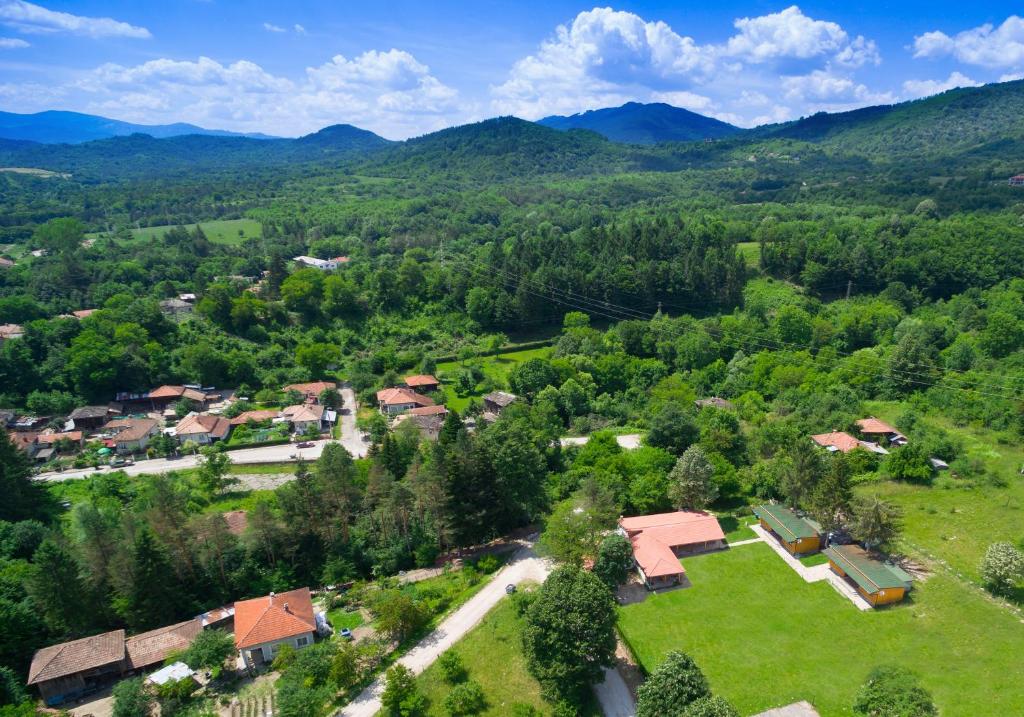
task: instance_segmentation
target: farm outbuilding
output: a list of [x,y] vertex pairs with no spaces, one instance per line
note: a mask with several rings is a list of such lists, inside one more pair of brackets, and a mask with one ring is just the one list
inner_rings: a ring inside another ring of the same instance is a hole
[[902,600],[912,587],[912,577],[897,566],[873,556],[861,547],[854,545],[834,545],[821,552],[828,557],[830,567],[836,574],[851,581],[862,596],[874,607],[898,602]]
[[798,515],[791,509],[781,505],[766,504],[753,507],[754,514],[758,517],[761,527],[777,538],[791,555],[804,555],[816,552],[821,548],[821,533],[820,526],[804,517]]

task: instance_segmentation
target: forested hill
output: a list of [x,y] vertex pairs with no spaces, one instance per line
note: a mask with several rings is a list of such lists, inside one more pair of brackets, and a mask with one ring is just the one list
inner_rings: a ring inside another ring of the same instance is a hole
[[538,124],[561,130],[584,129],[594,131],[613,141],[635,144],[653,144],[665,142],[684,142],[723,138],[740,133],[741,129],[725,122],[663,103],[653,103],[647,104],[631,102],[618,107],[593,110],[568,116],[550,116],[539,120]]
[[974,88],[961,88],[923,99],[893,105],[869,107],[837,114],[821,113],[789,123],[762,127],[751,131],[751,138],[777,137],[829,144],[837,148],[878,158],[955,156],[969,151],[989,151],[994,142],[1003,150],[1009,149],[1007,139],[1016,145],[1015,153],[1020,155],[1020,141],[1024,136],[1024,79]]
[[26,140],[43,143],[64,143],[73,144],[114,137],[142,133],[159,138],[195,134],[228,137],[247,137],[259,139],[271,139],[266,135],[257,133],[251,134],[204,128],[186,123],[177,123],[162,125],[148,125],[131,123],[95,115],[64,111],[46,111],[32,114],[0,112],[0,138]]

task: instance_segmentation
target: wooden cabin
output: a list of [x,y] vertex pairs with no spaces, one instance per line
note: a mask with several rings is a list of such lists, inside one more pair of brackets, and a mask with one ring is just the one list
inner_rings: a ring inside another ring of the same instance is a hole
[[797,556],[811,554],[821,549],[821,535],[820,526],[804,517],[799,516],[791,509],[781,505],[766,504],[753,507],[753,512],[758,518],[762,528],[777,538],[790,554]]
[[851,581],[861,595],[874,607],[900,602],[912,586],[912,577],[900,568],[873,556],[861,547],[854,545],[833,545],[821,552],[829,558],[830,568],[841,577]]

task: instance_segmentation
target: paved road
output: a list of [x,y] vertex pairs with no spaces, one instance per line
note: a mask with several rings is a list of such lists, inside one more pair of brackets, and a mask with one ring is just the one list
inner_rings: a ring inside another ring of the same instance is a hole
[[[641,434],[626,434],[616,436],[616,441],[622,449],[630,450],[638,448],[641,444]],[[563,446],[586,444],[589,440],[590,436],[584,436],[580,437],[567,437],[560,439]]]
[[594,686],[594,692],[606,717],[636,717],[636,707],[629,689],[618,670],[613,668],[605,668],[605,681]]
[[[517,552],[510,564],[503,569],[477,594],[443,621],[440,626],[398,661],[416,674],[420,673],[480,622],[483,618],[505,595],[505,586],[528,580],[543,582],[552,568],[547,561],[536,556],[530,545]],[[381,708],[380,697],[384,688],[383,675],[369,686],[354,700],[339,712],[335,717],[373,717]]]
[[[289,444],[234,450],[228,452],[233,464],[241,465],[263,463],[289,463],[301,458],[312,461],[321,455],[323,448],[331,440],[318,440],[311,448],[299,449],[293,444]],[[343,406],[348,410],[340,416],[341,428],[340,443],[356,457],[365,457],[368,446],[355,426],[356,404],[352,389],[342,388]],[[196,455],[187,455],[171,460],[162,458],[138,461],[134,464],[120,468],[130,475],[163,473],[197,467],[200,457]],[[40,473],[35,480],[54,482],[84,478],[102,472],[91,468],[59,472]],[[102,471],[111,471],[109,467]]]

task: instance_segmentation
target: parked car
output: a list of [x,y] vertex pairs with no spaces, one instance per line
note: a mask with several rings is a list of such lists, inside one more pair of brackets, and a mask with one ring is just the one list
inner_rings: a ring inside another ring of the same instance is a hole
[[515,585],[513,584],[510,584],[506,585],[505,590],[506,594],[511,595],[515,593],[517,589]]
[[342,628],[339,632],[340,637],[345,640],[352,641],[353,637],[351,630],[348,628]]
[[314,443],[308,441],[304,441],[297,444],[296,443],[297,448],[310,448],[314,446]]

